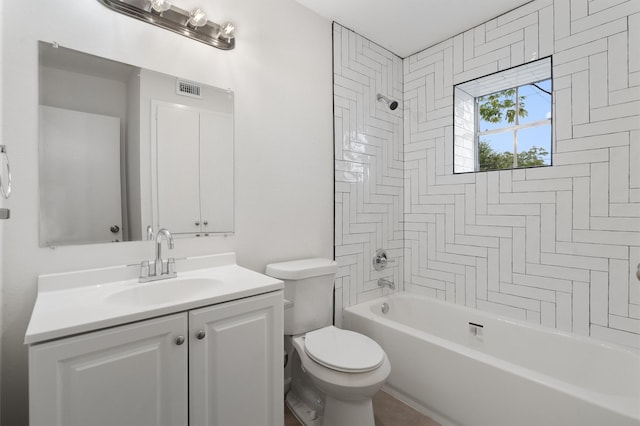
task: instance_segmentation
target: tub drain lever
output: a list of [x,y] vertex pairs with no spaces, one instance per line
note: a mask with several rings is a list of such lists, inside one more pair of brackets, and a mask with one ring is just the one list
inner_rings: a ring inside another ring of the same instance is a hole
[[481,337],[483,334],[483,325],[471,322],[469,322],[469,332],[472,336]]

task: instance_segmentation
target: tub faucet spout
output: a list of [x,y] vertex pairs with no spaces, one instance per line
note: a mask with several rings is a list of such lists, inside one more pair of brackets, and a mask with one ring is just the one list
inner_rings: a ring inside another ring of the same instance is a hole
[[378,286],[381,287],[388,287],[392,290],[395,290],[396,286],[395,285],[392,281],[389,280],[384,278],[380,278],[379,280],[378,278]]

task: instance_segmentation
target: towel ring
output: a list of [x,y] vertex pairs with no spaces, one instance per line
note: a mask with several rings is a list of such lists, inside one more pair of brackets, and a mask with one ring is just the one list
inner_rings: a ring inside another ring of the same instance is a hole
[[10,168],[9,159],[7,153],[6,145],[0,145],[0,153],[5,161],[6,166],[7,176],[6,186],[2,179],[2,175],[0,172],[0,194],[3,198],[7,199],[10,197],[11,191],[12,180]]

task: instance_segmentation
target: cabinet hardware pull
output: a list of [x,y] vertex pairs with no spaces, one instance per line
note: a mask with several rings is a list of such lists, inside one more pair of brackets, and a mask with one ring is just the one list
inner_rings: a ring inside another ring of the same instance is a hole
[[196,337],[199,341],[200,340],[204,339],[205,335],[205,331],[203,330],[201,330],[197,332]]
[[3,198],[7,199],[11,196],[12,182],[12,177],[10,168],[9,159],[7,153],[6,145],[0,145],[0,154],[2,154],[1,158],[5,160],[6,168],[6,183],[2,181],[2,177],[0,174],[0,194]]
[[196,221],[195,224],[196,226],[200,226],[200,222],[198,221]]
[[182,345],[185,341],[185,337],[181,335],[176,338],[176,344],[178,345]]

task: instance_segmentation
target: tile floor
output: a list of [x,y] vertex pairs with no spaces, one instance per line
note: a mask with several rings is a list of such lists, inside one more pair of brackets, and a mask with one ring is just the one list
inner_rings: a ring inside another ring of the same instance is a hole
[[[373,401],[375,421],[375,426],[440,426],[438,423],[382,391],[380,391],[374,397]],[[285,426],[299,426],[301,425],[285,405]]]

